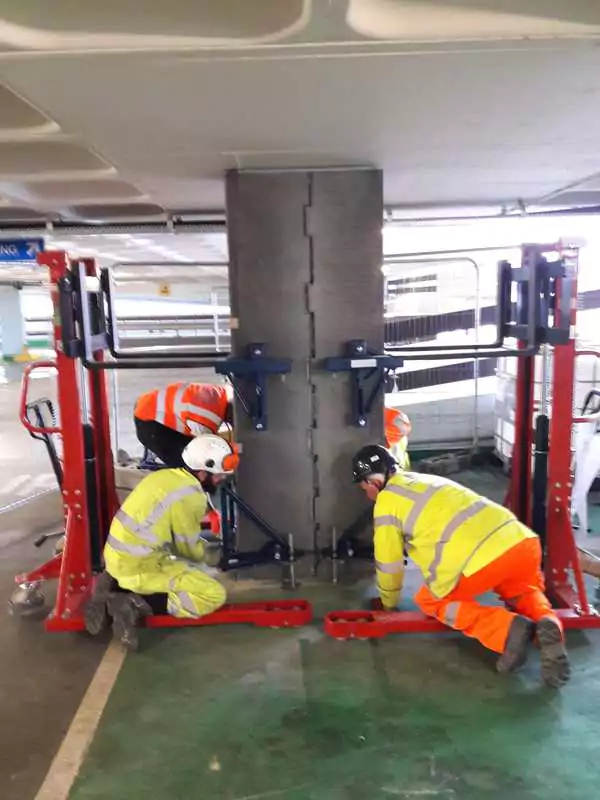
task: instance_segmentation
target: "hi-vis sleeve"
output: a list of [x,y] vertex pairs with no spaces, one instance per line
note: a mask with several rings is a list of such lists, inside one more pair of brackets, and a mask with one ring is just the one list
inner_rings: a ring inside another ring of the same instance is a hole
[[376,568],[376,580],[380,598],[384,607],[390,610],[395,608],[399,602],[404,576],[404,555],[402,531],[399,525],[399,521],[395,516],[380,514],[376,506],[374,520],[374,545]]
[[204,561],[205,550],[204,543],[201,537],[201,524],[207,509],[206,495],[201,491],[197,491],[172,505],[171,512],[171,521],[173,542],[175,547],[176,554],[188,560],[200,563]]

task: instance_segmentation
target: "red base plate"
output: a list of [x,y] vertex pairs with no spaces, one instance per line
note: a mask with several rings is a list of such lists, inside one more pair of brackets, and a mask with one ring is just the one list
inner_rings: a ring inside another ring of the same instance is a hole
[[[145,619],[146,628],[156,628],[234,624],[249,624],[261,627],[277,628],[302,626],[310,623],[312,619],[312,608],[309,602],[301,599],[292,600],[288,599],[250,603],[228,604],[212,614],[199,618],[178,618],[168,615],[154,615]],[[85,629],[83,617],[77,616],[66,618],[51,616],[46,620],[46,630],[51,631],[81,631]]]
[[305,600],[277,600],[251,603],[228,604],[212,614],[197,618],[179,618],[168,615],[156,615],[146,618],[146,627],[152,628],[169,627],[202,626],[226,624],[249,624],[261,627],[295,627],[308,624],[312,619],[312,608],[309,602]]
[[[392,634],[448,632],[452,630],[435,619],[416,611],[398,612],[372,611],[355,611],[338,611],[327,613],[324,622],[324,629],[327,635],[337,639],[356,639],[379,638]],[[566,629],[577,629],[600,628],[600,615],[591,614],[585,615],[579,614],[570,609],[558,609],[557,613]]]

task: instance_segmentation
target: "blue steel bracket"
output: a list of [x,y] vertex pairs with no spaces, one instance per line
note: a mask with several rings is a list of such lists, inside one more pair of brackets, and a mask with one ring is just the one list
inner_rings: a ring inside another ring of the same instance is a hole
[[215,365],[215,371],[219,374],[227,375],[231,380],[234,387],[235,394],[245,411],[252,421],[255,430],[260,431],[267,430],[268,417],[267,412],[267,376],[277,374],[281,375],[290,373],[292,363],[291,359],[282,359],[270,358],[266,356],[266,348],[264,343],[251,343],[246,347],[246,358],[231,357]]
[[382,389],[387,375],[403,365],[404,361],[403,357],[374,353],[370,351],[365,340],[355,339],[345,343],[345,356],[328,358],[324,360],[324,369],[332,373],[345,372],[350,372],[352,411],[352,417],[354,424],[358,427],[365,427],[377,396]]

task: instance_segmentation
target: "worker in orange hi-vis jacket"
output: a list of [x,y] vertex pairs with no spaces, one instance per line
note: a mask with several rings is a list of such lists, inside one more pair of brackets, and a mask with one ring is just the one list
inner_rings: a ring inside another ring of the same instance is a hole
[[393,454],[402,469],[410,469],[410,459],[408,453],[408,438],[412,429],[411,423],[409,418],[404,412],[398,409],[385,406],[384,411],[384,422],[386,446]]
[[134,419],[137,436],[140,442],[169,467],[175,468],[184,466],[182,459],[182,451],[195,437],[204,434],[216,434],[224,424],[231,426],[233,419],[233,391],[231,386],[181,382],[171,384],[161,389],[156,389],[140,396],[135,404]]

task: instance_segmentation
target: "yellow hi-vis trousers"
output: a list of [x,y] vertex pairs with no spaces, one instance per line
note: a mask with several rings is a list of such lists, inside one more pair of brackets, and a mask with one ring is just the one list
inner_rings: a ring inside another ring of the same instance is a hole
[[154,558],[148,560],[147,569],[142,558],[138,561],[139,571],[134,574],[120,575],[112,575],[121,587],[141,595],[147,594],[167,593],[167,612],[176,617],[188,617],[197,618],[211,613],[219,609],[226,602],[226,592],[224,587],[216,580],[208,575],[198,566],[179,558],[166,557],[158,563]]

